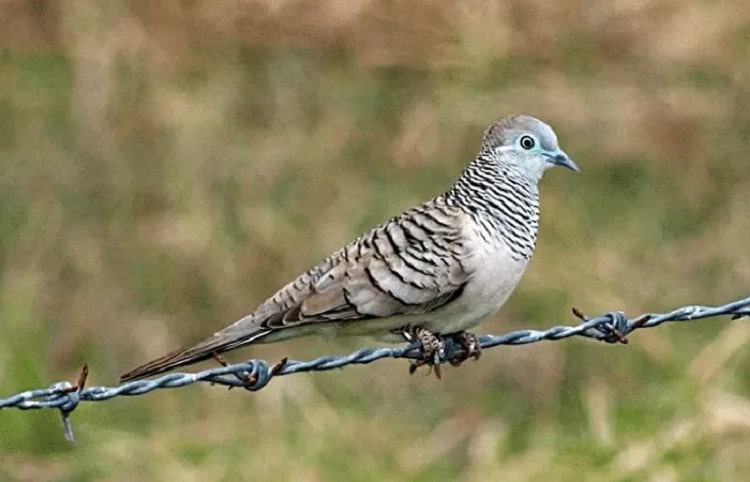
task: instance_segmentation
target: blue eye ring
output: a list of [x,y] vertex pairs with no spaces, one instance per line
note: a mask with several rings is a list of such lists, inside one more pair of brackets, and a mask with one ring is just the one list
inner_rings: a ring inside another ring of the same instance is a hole
[[525,150],[529,150],[533,149],[536,145],[536,142],[534,138],[528,135],[523,135],[519,140],[519,145]]

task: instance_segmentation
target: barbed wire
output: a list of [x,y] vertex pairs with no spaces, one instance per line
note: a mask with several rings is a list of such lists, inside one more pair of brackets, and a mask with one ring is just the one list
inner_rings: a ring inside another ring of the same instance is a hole
[[[85,388],[88,367],[84,364],[76,384],[66,381],[58,382],[46,388],[25,391],[6,398],[0,398],[0,409],[15,408],[22,410],[39,409],[60,409],[66,440],[74,441],[69,415],[82,402],[94,402],[107,400],[120,396],[135,396],[145,394],[157,389],[185,387],[200,381],[230,387],[241,387],[250,391],[256,391],[265,387],[274,377],[309,371],[326,371],[354,364],[368,364],[383,358],[422,360],[424,356],[418,343],[396,347],[365,348],[344,356],[324,356],[309,361],[283,360],[273,366],[261,359],[252,359],[242,363],[227,365],[194,373],[172,373],[153,379],[128,382],[114,387],[97,386]],[[485,349],[503,345],[523,345],[548,340],[558,340],[579,336],[611,343],[627,343],[627,335],[638,329],[655,327],[668,322],[683,322],[727,315],[732,315],[732,320],[750,315],[750,296],[717,307],[694,305],[681,307],[667,313],[648,313],[630,319],[621,311],[607,312],[590,319],[574,308],[572,313],[582,321],[576,326],[557,326],[544,330],[520,330],[501,335],[478,335],[479,348]],[[466,349],[451,338],[445,338],[443,347],[434,361],[436,371],[441,363],[466,359]]]

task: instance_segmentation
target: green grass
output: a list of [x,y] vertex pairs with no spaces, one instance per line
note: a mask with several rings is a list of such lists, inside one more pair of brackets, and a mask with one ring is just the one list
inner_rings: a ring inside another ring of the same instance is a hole
[[[583,168],[579,175],[554,170],[543,179],[541,241],[524,281],[505,308],[480,328],[487,333],[574,323],[571,305],[591,314],[622,308],[631,315],[694,303],[717,304],[745,295],[750,284],[750,216],[747,141],[750,126],[746,29],[735,20],[744,6],[659,3],[668,15],[653,15],[644,5],[624,16],[602,3],[594,13],[563,3],[566,17],[551,3],[473,4],[475,10],[421,1],[416,8],[374,1],[348,16],[340,10],[249,7],[197,2],[167,10],[118,4],[109,12],[88,11],[73,6],[42,12],[8,10],[17,20],[0,41],[0,396],[74,377],[84,360],[91,366],[90,385],[113,385],[119,373],[242,316],[284,283],[368,227],[445,189],[475,153],[484,126],[499,116],[519,111],[539,116],[556,127],[562,146]],[[444,380],[408,375],[405,363],[387,360],[365,367],[283,377],[256,394],[199,386],[81,406],[72,416],[78,444],[64,442],[57,412],[0,412],[0,480],[592,480],[739,480],[750,470],[746,455],[750,422],[748,329],[740,322],[710,320],[634,333],[625,347],[576,340],[488,350],[479,362],[444,370]],[[228,358],[305,359],[374,344],[369,340],[331,342],[312,338],[245,350]],[[692,18],[706,19],[713,35],[688,28]]]

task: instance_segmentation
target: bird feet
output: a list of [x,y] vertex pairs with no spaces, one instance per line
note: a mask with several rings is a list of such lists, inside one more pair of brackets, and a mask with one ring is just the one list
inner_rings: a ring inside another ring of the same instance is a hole
[[[445,358],[445,343],[442,337],[420,327],[407,327],[400,329],[401,334],[408,343],[418,342],[420,346],[422,357],[411,363],[409,369],[411,375],[420,367],[426,365],[434,372],[437,378],[441,379],[441,371],[440,364]],[[448,335],[454,343],[458,344],[462,350],[457,352],[457,356],[449,360],[452,366],[459,366],[465,361],[471,358],[478,360],[481,355],[481,349],[477,335],[469,332],[462,331]]]
[[426,365],[434,372],[437,378],[441,380],[441,373],[440,364],[441,360],[444,355],[444,343],[439,336],[434,334],[428,330],[418,327],[406,326],[400,329],[400,333],[407,342],[412,343],[416,341],[419,343],[422,357],[411,363],[409,369],[409,373],[413,375],[420,366]]
[[460,345],[463,351],[459,352],[458,356],[450,360],[451,366],[460,366],[462,363],[470,358],[477,360],[480,358],[482,350],[477,335],[470,332],[462,331],[451,335],[451,336],[454,341]]

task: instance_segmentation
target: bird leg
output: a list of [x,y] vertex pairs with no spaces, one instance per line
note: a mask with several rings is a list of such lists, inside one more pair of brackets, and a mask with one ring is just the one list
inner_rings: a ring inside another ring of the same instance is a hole
[[434,334],[428,330],[418,327],[406,326],[400,329],[400,333],[408,343],[418,342],[420,346],[422,357],[410,364],[409,373],[412,374],[421,366],[426,365],[430,367],[434,372],[437,378],[441,379],[440,361],[444,353],[444,345],[439,336]]
[[463,352],[460,352],[459,355],[450,361],[451,365],[456,366],[460,366],[462,363],[470,358],[474,358],[474,360],[478,360],[480,358],[482,350],[477,335],[470,332],[462,331],[450,335],[454,342],[458,343],[463,348]]

